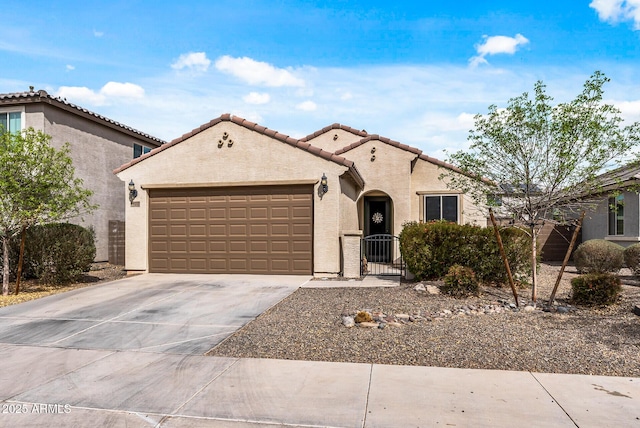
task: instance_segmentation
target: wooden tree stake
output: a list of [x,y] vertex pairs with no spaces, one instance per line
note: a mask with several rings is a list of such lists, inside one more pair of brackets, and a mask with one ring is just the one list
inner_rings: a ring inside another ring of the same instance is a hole
[[518,308],[519,305],[518,296],[513,279],[509,264],[500,234],[498,226],[493,213],[493,211],[490,207],[489,212],[491,221],[493,225],[494,231],[499,247],[504,264],[507,272],[509,283],[513,293],[515,299],[515,303]]

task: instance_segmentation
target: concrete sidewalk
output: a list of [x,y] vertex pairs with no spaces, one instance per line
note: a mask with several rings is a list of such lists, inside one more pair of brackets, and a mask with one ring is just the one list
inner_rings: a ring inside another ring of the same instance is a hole
[[131,351],[80,350],[19,345],[0,345],[0,361],[4,362],[0,373],[1,427],[217,427],[250,428],[282,426],[301,427],[518,427],[640,427],[640,378],[628,378],[405,366],[254,359],[239,359]]

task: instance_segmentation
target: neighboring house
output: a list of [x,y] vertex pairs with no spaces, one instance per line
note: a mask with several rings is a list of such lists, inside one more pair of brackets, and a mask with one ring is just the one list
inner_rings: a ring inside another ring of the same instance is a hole
[[599,177],[603,188],[603,196],[597,202],[596,210],[587,211],[582,228],[582,241],[593,239],[605,239],[624,246],[628,246],[640,242],[640,198],[638,194],[640,187],[640,165],[636,163],[605,173]]
[[125,218],[125,201],[122,194],[122,184],[112,173],[113,169],[139,155],[161,145],[163,141],[70,103],[63,99],[51,96],[44,90],[36,91],[32,89],[28,92],[0,94],[0,124],[11,133],[31,127],[50,135],[52,147],[61,148],[66,141],[70,144],[70,153],[77,177],[84,181],[84,186],[94,192],[92,203],[99,205],[96,211],[71,222],[93,227],[96,234],[96,261],[107,261],[109,256],[109,222],[122,222]]
[[361,235],[384,234],[399,235],[404,222],[444,219],[461,223],[486,224],[486,216],[474,207],[470,198],[449,189],[439,178],[443,168],[456,171],[455,167],[422,154],[420,150],[383,137],[335,124],[298,140],[243,119],[226,114],[118,168],[114,172],[125,184],[120,186],[123,199],[128,193],[127,186],[132,182],[137,193],[135,201],[127,205],[126,226],[126,269],[131,271],[217,273],[313,274],[317,276],[335,276],[360,266],[359,241]]

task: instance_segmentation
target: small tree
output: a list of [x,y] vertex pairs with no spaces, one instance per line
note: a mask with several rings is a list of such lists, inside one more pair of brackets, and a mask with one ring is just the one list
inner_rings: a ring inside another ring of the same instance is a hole
[[[619,110],[613,106],[602,102],[604,84],[610,80],[601,72],[595,72],[585,83],[583,91],[573,101],[552,105],[553,99],[545,93],[545,85],[539,81],[535,84],[533,99],[527,92],[510,100],[503,110],[492,104],[487,115],[475,115],[475,129],[470,131],[470,147],[468,152],[461,151],[451,155],[449,161],[459,167],[465,174],[444,173],[450,186],[468,193],[479,206],[501,206],[498,210],[527,228],[532,237],[531,259],[532,269],[532,301],[537,300],[537,251],[536,240],[545,222],[563,222],[587,205],[593,205],[594,198],[603,191],[597,175],[605,169],[621,162],[640,141],[640,123],[623,126]],[[473,177],[484,177],[483,182]]]
[[75,171],[69,154],[70,150],[68,144],[58,151],[49,144],[51,137],[39,131],[30,128],[20,133],[8,133],[0,128],[0,232],[3,248],[3,295],[8,295],[9,275],[9,239],[19,233],[23,233],[20,260],[24,246],[24,232],[33,225],[54,222],[74,218],[96,208],[89,202],[93,193],[82,186],[82,180],[74,177]]

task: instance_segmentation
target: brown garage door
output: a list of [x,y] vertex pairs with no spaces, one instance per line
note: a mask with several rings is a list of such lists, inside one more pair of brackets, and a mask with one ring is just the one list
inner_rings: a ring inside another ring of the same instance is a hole
[[290,186],[271,186],[177,189],[150,189],[150,272],[167,273],[242,273],[265,274],[312,274],[312,239],[313,187],[309,185],[294,185]]

